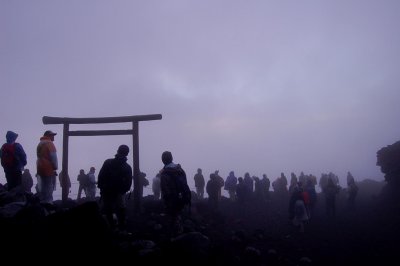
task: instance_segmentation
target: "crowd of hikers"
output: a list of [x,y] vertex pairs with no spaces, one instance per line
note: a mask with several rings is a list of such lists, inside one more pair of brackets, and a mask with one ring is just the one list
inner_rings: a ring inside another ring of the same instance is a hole
[[[287,202],[289,219],[300,232],[304,232],[305,224],[312,217],[317,200],[316,186],[319,186],[325,198],[326,216],[335,217],[336,213],[336,197],[341,189],[338,176],[331,172],[327,174],[322,174],[318,182],[316,176],[301,172],[299,176],[291,172],[290,183],[283,172],[272,183],[265,173],[261,177],[252,176],[247,172],[242,176],[237,177],[234,171],[230,171],[225,180],[217,170],[211,173],[207,182],[203,175],[203,171],[199,167],[193,178],[195,186],[195,191],[190,191],[187,181],[186,174],[181,165],[173,162],[172,152],[166,151],[161,155],[161,160],[164,166],[154,178],[151,186],[155,200],[163,200],[166,213],[170,220],[170,230],[176,233],[182,232],[181,214],[184,209],[190,207],[192,201],[200,201],[206,198],[211,210],[218,212],[223,190],[226,190],[230,201],[244,208],[249,204],[256,202],[263,204],[271,200],[271,186],[274,193],[274,197],[282,202]],[[130,191],[132,184],[132,168],[127,162],[129,147],[125,145],[120,145],[114,158],[105,160],[99,172],[97,182],[95,174],[96,168],[92,166],[87,174],[82,168],[76,178],[79,184],[77,200],[82,200],[82,192],[86,194],[85,200],[97,201],[96,196],[96,189],[100,190],[100,203],[103,212],[110,226],[125,231],[126,209],[126,194]],[[28,193],[32,192],[33,181],[29,169],[24,168],[27,163],[26,155],[22,145],[15,141],[19,135],[9,130],[6,135],[6,142],[0,150],[1,163],[4,169],[7,182],[4,188],[10,191],[19,188]],[[56,133],[47,130],[40,139],[37,149],[37,178],[36,193],[41,202],[52,203],[53,199],[52,193],[55,186],[55,179],[58,167],[57,154],[53,143]],[[352,174],[347,172],[347,206],[350,210],[354,210],[358,188]],[[61,171],[59,176],[61,186],[66,185],[69,189],[71,185],[70,178]],[[149,185],[149,181],[145,178],[146,174],[141,171],[140,176],[141,187]]]
[[[16,142],[18,134],[11,131],[7,132],[6,139],[0,150],[1,163],[5,174],[6,184],[0,184],[0,210],[1,234],[8,251],[20,246],[19,235],[24,235],[25,247],[37,246],[36,251],[49,250],[62,253],[69,248],[64,239],[75,239],[79,236],[85,235],[96,254],[110,254],[109,247],[115,248],[118,255],[129,248],[136,259],[142,256],[145,260],[158,257],[174,261],[181,250],[195,251],[209,263],[218,257],[220,262],[228,259],[231,265],[303,265],[299,264],[284,263],[285,255],[278,262],[275,248],[287,249],[293,262],[296,256],[313,255],[323,265],[332,260],[325,255],[340,253],[341,262],[352,257],[346,250],[356,250],[359,258],[364,259],[364,248],[382,248],[362,261],[377,260],[395,252],[393,243],[397,243],[399,214],[398,204],[399,200],[397,167],[400,150],[400,142],[384,148],[378,152],[378,163],[388,183],[377,198],[371,197],[369,202],[378,209],[365,204],[368,185],[356,182],[351,172],[347,172],[346,187],[340,187],[338,175],[331,172],[321,174],[319,178],[313,174],[292,172],[288,178],[283,172],[272,180],[265,173],[258,177],[247,172],[240,176],[234,170],[224,173],[213,169],[206,174],[200,167],[189,179],[195,183],[192,192],[188,185],[188,178],[183,166],[175,161],[170,151],[165,151],[160,155],[159,170],[150,184],[145,173],[140,172],[139,185],[151,187],[153,194],[142,198],[139,213],[132,203],[136,197],[130,197],[133,186],[133,171],[127,160],[130,149],[126,144],[119,145],[114,156],[104,161],[96,176],[96,169],[92,166],[87,173],[82,168],[75,180],[79,181],[78,195],[75,199],[68,198],[71,185],[69,175],[58,168],[57,152],[53,144],[55,133],[48,130],[41,136],[37,146],[36,171],[32,174],[38,179],[35,190],[31,172],[26,168],[27,160],[23,146]],[[53,192],[57,175],[65,193],[62,201],[53,201]],[[363,194],[356,204],[359,184]],[[253,264],[253,259],[269,262],[265,264]],[[198,257],[187,251],[186,255],[196,261]],[[25,198],[13,198],[18,194],[22,194]],[[81,244],[82,249],[90,245]],[[131,240],[129,245],[122,241]],[[374,232],[372,236],[364,232]],[[139,196],[143,196],[141,189]]]
[[[288,208],[289,218],[300,232],[304,232],[304,224],[312,217],[317,200],[317,195],[316,186],[318,185],[325,199],[325,207],[327,217],[334,218],[336,214],[336,198],[342,188],[339,184],[339,180],[338,176],[331,172],[322,174],[318,183],[316,175],[305,175],[302,171],[298,177],[292,171],[289,183],[284,173],[283,173],[271,183],[270,179],[264,173],[261,179],[256,176],[252,176],[247,172],[241,177],[236,177],[234,171],[231,171],[225,180],[219,175],[218,171],[211,173],[206,183],[200,167],[194,177],[196,192],[194,195],[199,199],[204,199],[204,187],[208,196],[208,201],[211,208],[218,210],[219,202],[221,199],[221,190],[223,189],[227,191],[230,201],[246,206],[246,204],[262,204],[271,201],[270,188],[272,184],[274,196],[277,201],[284,202],[288,201]],[[346,193],[347,207],[350,211],[354,211],[355,207],[355,201],[358,190],[356,183],[352,175],[349,171],[347,174],[347,186]]]

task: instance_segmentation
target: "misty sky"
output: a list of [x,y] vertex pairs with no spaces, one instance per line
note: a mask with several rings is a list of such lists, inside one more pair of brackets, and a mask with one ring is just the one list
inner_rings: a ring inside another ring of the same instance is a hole
[[[339,175],[343,186],[347,171],[351,171],[357,181],[366,178],[383,180],[383,176],[376,164],[376,151],[399,140],[400,88],[400,1],[393,0],[327,1],[217,1],[156,1],[40,0],[34,1],[0,0],[0,133],[4,138],[7,130],[15,130],[28,155],[28,166],[34,174],[36,170],[36,145],[46,128],[58,132],[55,140],[61,166],[62,142],[62,125],[43,125],[42,116],[77,117],[103,117],[154,114],[162,114],[162,120],[140,122],[140,167],[151,179],[162,166],[160,155],[165,150],[171,150],[175,163],[181,163],[191,183],[198,167],[202,168],[207,181],[210,173],[218,168],[224,179],[232,169],[238,177],[247,172],[260,177],[265,172],[272,181],[283,172],[289,177],[291,172],[319,175],[331,171]],[[119,144],[133,145],[129,136],[106,136],[102,137],[70,137],[70,177],[75,180],[80,168],[87,170],[93,165],[99,170],[104,160],[115,155]],[[91,129],[130,129],[128,124],[72,125],[70,130]]]

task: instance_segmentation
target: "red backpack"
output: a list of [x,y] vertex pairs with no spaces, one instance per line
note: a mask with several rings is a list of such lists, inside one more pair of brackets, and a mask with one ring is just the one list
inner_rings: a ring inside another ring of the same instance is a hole
[[300,194],[302,194],[303,202],[304,200],[305,205],[309,205],[310,203],[310,196],[308,192],[307,191],[304,191]]
[[5,168],[11,168],[16,166],[15,150],[15,145],[14,143],[10,144],[11,143],[6,143],[2,146],[1,151],[1,165]]

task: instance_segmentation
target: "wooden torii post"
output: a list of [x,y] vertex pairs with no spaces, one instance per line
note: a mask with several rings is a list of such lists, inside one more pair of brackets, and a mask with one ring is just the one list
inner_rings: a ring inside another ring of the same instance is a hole
[[[134,193],[134,208],[137,213],[140,209],[141,192],[143,188],[139,178],[140,174],[139,161],[139,121],[159,120],[163,119],[161,114],[151,114],[149,115],[126,116],[116,117],[79,118],[53,117],[44,116],[42,119],[43,124],[63,124],[63,142],[62,165],[62,170],[65,176],[68,176],[68,150],[69,136],[90,136],[113,135],[132,135],[133,141],[132,145],[133,161],[133,171]],[[124,130],[91,130],[69,131],[69,124],[93,124],[116,123],[124,123],[127,122],[132,122],[132,129]],[[65,202],[68,198],[69,189],[63,186],[62,191],[63,196],[62,201]]]

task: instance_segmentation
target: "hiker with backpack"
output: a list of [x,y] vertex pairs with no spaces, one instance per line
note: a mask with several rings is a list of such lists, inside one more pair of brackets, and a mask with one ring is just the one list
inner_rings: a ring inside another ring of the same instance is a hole
[[172,153],[168,151],[163,151],[161,158],[164,165],[163,169],[160,172],[161,186],[161,190],[162,198],[164,202],[166,213],[169,219],[169,229],[172,234],[179,234],[183,232],[183,229],[181,221],[181,214],[184,208],[187,206],[190,208],[191,200],[191,192],[187,184],[186,174],[182,167],[178,164],[173,163],[173,158]]
[[6,136],[6,143],[2,146],[0,151],[1,163],[3,167],[5,174],[7,182],[7,188],[9,191],[18,186],[22,185],[22,171],[24,167],[27,163],[27,159],[26,154],[21,144],[17,143],[16,141],[18,134],[12,131],[7,131]]
[[[132,167],[127,162],[127,156],[129,153],[129,147],[126,145],[120,145],[114,158],[105,160],[98,174],[98,187],[100,190],[101,199],[100,200],[103,214],[105,215],[111,229],[115,229],[117,225],[119,230],[123,231],[126,230],[126,193],[130,190],[132,183]],[[114,212],[116,215],[118,224],[115,224],[113,216]]]
[[295,227],[297,227],[299,233],[304,233],[305,229],[305,225],[309,219],[308,213],[305,201],[304,192],[301,188],[295,190],[292,194],[293,208],[293,215],[292,222]]

